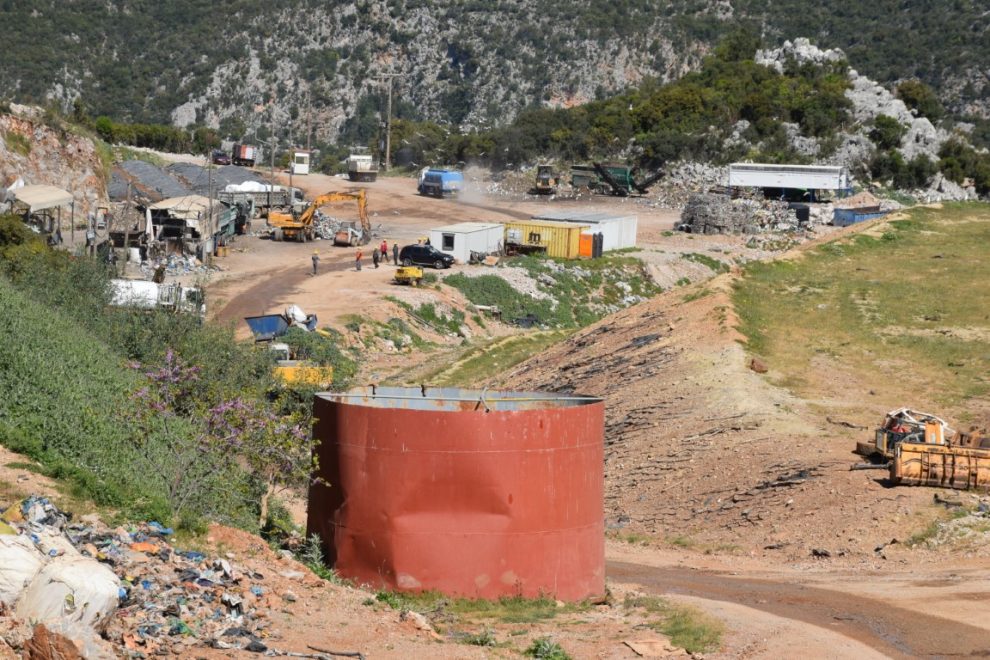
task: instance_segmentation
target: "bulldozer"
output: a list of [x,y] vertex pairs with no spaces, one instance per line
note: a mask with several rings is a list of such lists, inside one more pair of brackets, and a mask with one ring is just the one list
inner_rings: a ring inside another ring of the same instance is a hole
[[537,168],[536,178],[534,187],[529,190],[529,194],[536,195],[556,195],[559,179],[554,173],[552,165],[538,165]]
[[[367,244],[371,239],[371,227],[367,212],[367,199],[365,190],[358,189],[350,191],[337,191],[325,193],[315,198],[311,204],[299,214],[270,211],[267,221],[273,240],[297,240],[301,242],[313,240],[314,236],[313,220],[317,210],[330,203],[346,201],[356,201],[358,206],[358,215],[361,227],[359,231],[356,227],[348,233],[348,245],[358,245]],[[335,236],[335,245],[340,245]]]

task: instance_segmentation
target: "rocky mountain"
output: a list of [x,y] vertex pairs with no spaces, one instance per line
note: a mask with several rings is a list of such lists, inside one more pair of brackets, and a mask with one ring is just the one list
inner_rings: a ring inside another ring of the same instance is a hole
[[[44,184],[53,185],[71,192],[74,198],[72,211],[75,220],[81,220],[106,202],[106,184],[108,153],[102,153],[96,143],[89,137],[72,132],[58,122],[45,117],[40,109],[13,104],[9,112],[0,113],[0,213],[7,211],[7,188],[27,184]],[[70,219],[67,214],[63,219],[67,227]]]
[[990,102],[986,100],[989,17],[977,1],[888,0],[815,3],[805,0],[589,0],[579,3],[555,3],[544,0],[357,0],[287,0],[278,3],[238,0],[218,4],[204,0],[32,0],[1,0],[0,17],[17,29],[7,30],[0,60],[0,88],[16,101],[55,102],[67,109],[79,97],[91,114],[106,114],[120,120],[210,124],[228,134],[267,139],[272,131],[285,141],[304,143],[308,134],[321,141],[332,141],[347,124],[351,138],[368,139],[376,129],[386,83],[381,75],[394,73],[395,109],[400,116],[481,127],[508,121],[523,108],[539,105],[566,107],[623,90],[649,77],[668,81],[695,67],[724,33],[741,24],[756,25],[769,47],[805,36],[823,48],[842,47],[855,68],[884,84],[915,76],[943,91],[943,100],[953,112],[990,117]]

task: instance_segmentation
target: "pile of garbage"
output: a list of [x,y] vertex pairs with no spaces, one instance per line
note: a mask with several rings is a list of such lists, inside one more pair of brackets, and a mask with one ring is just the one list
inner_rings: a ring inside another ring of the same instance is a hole
[[0,611],[6,609],[19,624],[0,626],[0,641],[15,649],[23,647],[28,635],[27,623],[41,623],[72,641],[84,657],[142,657],[166,654],[185,656],[190,647],[201,646],[275,654],[263,640],[271,636],[272,612],[285,599],[295,598],[287,591],[276,598],[260,573],[240,570],[226,558],[212,558],[200,552],[173,546],[169,540],[174,531],[155,522],[111,528],[95,519],[75,522],[45,498],[31,497],[5,508],[0,516]]
[[712,193],[699,193],[691,196],[681,213],[681,222],[678,228],[689,233],[704,234],[756,234],[768,231],[792,231],[801,228],[795,209],[788,209],[788,203],[770,200],[734,199],[727,195]]
[[206,273],[219,270],[217,266],[208,266],[193,255],[179,255],[174,253],[162,257],[149,259],[141,262],[140,269],[145,276],[151,278],[159,268],[164,267],[164,273],[171,276],[179,276],[197,273]]

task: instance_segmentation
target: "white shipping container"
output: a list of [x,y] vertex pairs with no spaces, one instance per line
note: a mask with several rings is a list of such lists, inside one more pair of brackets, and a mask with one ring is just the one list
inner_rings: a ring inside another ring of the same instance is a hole
[[430,243],[436,249],[453,256],[457,263],[468,263],[471,252],[486,253],[492,253],[498,251],[502,246],[504,239],[504,226],[496,223],[480,223],[466,222],[438,228],[430,229]]
[[592,234],[601,233],[603,237],[603,250],[607,251],[628,248],[636,246],[638,227],[638,217],[634,215],[625,216],[615,215],[603,212],[587,212],[583,211],[573,212],[558,211],[536,216],[534,219],[570,222],[590,225],[582,234]]
[[759,163],[732,163],[729,168],[728,186],[734,187],[782,188],[804,190],[845,190],[851,186],[847,170],[841,166],[765,164]]

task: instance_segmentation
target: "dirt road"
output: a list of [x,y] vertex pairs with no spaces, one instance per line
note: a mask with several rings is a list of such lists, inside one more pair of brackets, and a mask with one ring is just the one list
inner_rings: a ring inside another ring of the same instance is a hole
[[[249,335],[241,319],[245,316],[278,312],[293,303],[317,315],[323,324],[333,324],[353,314],[388,317],[394,312],[381,302],[384,296],[403,298],[409,291],[392,286],[390,265],[374,270],[366,247],[362,272],[354,270],[355,248],[334,247],[327,240],[310,243],[275,242],[259,235],[237,237],[231,255],[218,261],[223,270],[209,286],[211,317],[218,321],[234,323],[241,339]],[[483,183],[469,181],[466,192],[455,200],[418,196],[414,177],[383,177],[372,183],[354,183],[345,179],[319,174],[292,177],[292,185],[302,189],[309,200],[324,192],[363,188],[368,191],[368,208],[376,245],[382,240],[402,246],[427,237],[431,228],[466,221],[503,222],[527,218],[549,208],[589,211],[630,212],[631,207],[639,217],[640,234],[649,242],[654,240],[675,241],[661,235],[672,227],[678,213],[646,204],[603,197],[583,201],[509,196],[491,198],[483,192]],[[345,203],[326,207],[327,214],[346,219],[356,219],[356,207]],[[320,274],[312,278],[310,258],[314,250],[320,253]],[[658,252],[645,255],[649,262],[671,261],[677,254],[673,256]],[[256,233],[264,232],[264,220],[254,220],[253,227]],[[290,184],[287,174],[279,174],[280,183]],[[685,262],[682,267],[690,269],[694,266]]]
[[[664,568],[611,560],[607,567],[609,578],[624,583],[634,583],[658,594],[682,594],[707,600],[726,601],[828,630],[862,643],[883,654],[892,657],[990,657],[990,630],[943,618],[931,613],[914,611],[891,602],[790,581],[755,579],[718,572],[686,570],[682,567]],[[988,592],[980,594],[984,599],[990,596]]]

